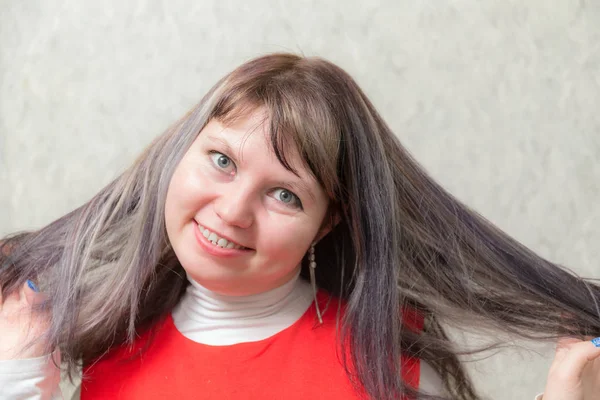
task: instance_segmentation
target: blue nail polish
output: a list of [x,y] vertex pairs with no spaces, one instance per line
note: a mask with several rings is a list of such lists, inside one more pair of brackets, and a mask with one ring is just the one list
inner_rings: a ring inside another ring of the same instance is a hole
[[600,349],[600,337],[597,337],[591,340],[592,344],[593,343],[595,347],[599,347]]
[[39,288],[37,287],[33,281],[29,280],[27,280],[27,284],[30,289],[31,289],[35,292],[39,292]]

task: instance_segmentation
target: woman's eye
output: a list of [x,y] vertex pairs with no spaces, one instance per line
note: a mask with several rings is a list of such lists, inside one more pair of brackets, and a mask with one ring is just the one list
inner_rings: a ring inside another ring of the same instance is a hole
[[234,165],[231,159],[223,154],[215,151],[214,151],[210,153],[210,156],[214,164],[219,168],[225,170],[229,169],[234,166]]
[[291,207],[301,209],[302,205],[300,199],[293,193],[285,189],[280,188],[273,191],[273,197],[277,200]]

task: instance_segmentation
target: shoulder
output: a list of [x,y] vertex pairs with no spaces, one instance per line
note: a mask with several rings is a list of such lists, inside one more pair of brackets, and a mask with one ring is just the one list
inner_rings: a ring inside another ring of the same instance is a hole
[[[335,296],[322,289],[317,292],[316,301],[324,323],[330,324],[330,323],[338,321],[344,314],[347,306],[346,301]],[[317,318],[316,309],[313,302],[312,307],[312,315]]]
[[133,341],[126,341],[115,344],[108,349],[99,358],[84,360],[83,372],[85,376],[93,369],[97,369],[103,365],[106,365],[123,360],[133,361],[137,359],[151,347],[161,344],[161,339],[167,335],[171,334],[172,321],[168,315],[162,317],[152,324],[145,327],[140,327]]
[[[317,302],[323,318],[323,322],[335,322],[345,315],[347,304],[346,300],[342,299],[327,292],[321,289],[317,294]],[[399,307],[400,316],[403,324],[413,331],[418,332],[422,331],[424,326],[424,315],[414,308],[409,306]],[[316,308],[312,314],[312,315],[316,317]]]
[[[403,379],[412,383],[418,385],[419,389],[430,395],[447,396],[441,376],[432,365],[417,358],[403,354],[402,358],[403,370]],[[322,311],[323,322],[322,326],[325,331],[331,331],[340,325],[335,322],[344,316],[347,306],[346,301],[321,290],[317,296],[317,302]],[[424,315],[417,310],[408,306],[399,308],[403,324],[410,330],[417,332],[423,331],[424,326]],[[316,318],[316,311],[311,311],[311,318]]]
[[346,308],[346,303],[337,297],[323,290],[318,290],[316,299],[312,301],[302,316],[298,321],[288,328],[276,335],[278,337],[293,337],[293,343],[301,343],[301,347],[311,343],[311,346],[329,346],[340,338],[342,323]]

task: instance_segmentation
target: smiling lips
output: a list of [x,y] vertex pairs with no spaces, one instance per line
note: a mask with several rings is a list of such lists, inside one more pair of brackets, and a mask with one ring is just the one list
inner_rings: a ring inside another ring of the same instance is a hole
[[198,224],[198,229],[199,227],[200,232],[208,241],[213,243],[213,245],[223,248],[232,249],[246,250],[249,249],[236,243],[232,241],[226,239],[219,236],[215,233],[204,227]]

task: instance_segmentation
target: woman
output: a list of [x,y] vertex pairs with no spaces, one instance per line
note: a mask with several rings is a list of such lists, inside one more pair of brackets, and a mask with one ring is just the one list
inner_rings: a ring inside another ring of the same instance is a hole
[[[220,80],[196,107],[150,145],[135,164],[85,205],[40,230],[8,238],[3,242],[0,276],[5,314],[24,315],[22,323],[5,315],[0,332],[17,332],[3,340],[12,349],[28,344],[18,355],[5,350],[4,368],[22,372],[19,388],[34,388],[36,378],[54,389],[52,367],[45,369],[43,354],[60,354],[71,372],[83,360],[82,398],[183,396],[206,398],[350,398],[397,399],[404,395],[422,398],[479,399],[458,357],[461,353],[446,335],[440,321],[497,330],[530,339],[548,340],[569,335],[582,339],[600,334],[598,311],[600,288],[539,257],[454,198],[426,175],[403,147],[350,76],[326,60],[275,53],[252,60]],[[568,344],[579,351],[561,351],[570,361],[550,371],[575,386],[586,359],[595,355],[591,341]],[[559,378],[550,379],[545,400],[571,388],[549,386]],[[37,286],[30,279],[40,283],[43,296],[28,288]],[[32,305],[34,314],[16,312]],[[32,330],[18,331],[32,321]],[[597,384],[597,375],[585,384]]]

